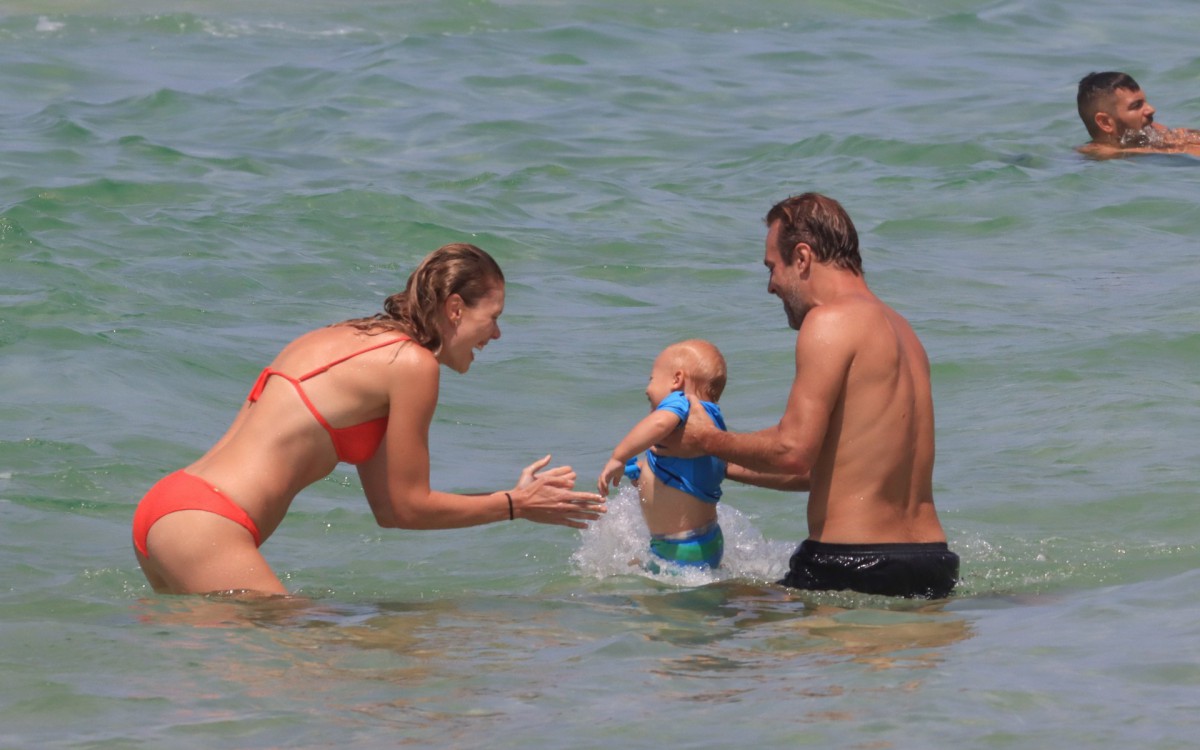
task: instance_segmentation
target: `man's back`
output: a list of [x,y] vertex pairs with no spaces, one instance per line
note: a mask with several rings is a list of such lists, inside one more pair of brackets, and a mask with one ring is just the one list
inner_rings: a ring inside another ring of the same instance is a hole
[[[944,542],[945,536],[933,507],[934,422],[928,360],[922,345],[906,320],[869,292],[848,296],[815,309],[808,315],[800,335],[798,347],[815,339],[826,356],[832,344],[845,362],[844,377],[812,475],[808,511],[810,539],[834,543]],[[808,355],[802,350],[797,353],[801,368]]]

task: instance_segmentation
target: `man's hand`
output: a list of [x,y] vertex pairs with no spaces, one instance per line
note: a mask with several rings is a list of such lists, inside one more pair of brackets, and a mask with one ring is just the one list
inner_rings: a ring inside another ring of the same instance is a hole
[[720,432],[699,399],[693,395],[687,395],[690,404],[688,418],[681,428],[676,430],[666,439],[651,449],[655,454],[684,458],[693,458],[710,453],[705,447],[708,436]]

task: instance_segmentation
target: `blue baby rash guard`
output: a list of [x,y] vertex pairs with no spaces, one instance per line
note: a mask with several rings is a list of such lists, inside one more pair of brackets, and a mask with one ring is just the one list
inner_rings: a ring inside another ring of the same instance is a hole
[[[703,456],[692,458],[683,458],[658,455],[648,450],[645,455],[650,469],[660,481],[706,502],[717,503],[722,495],[721,484],[726,474],[726,462],[712,456]],[[663,399],[655,409],[669,411],[679,416],[681,425],[686,423],[690,408],[690,403],[682,391],[674,391]],[[726,427],[720,407],[716,403],[701,401],[702,405],[717,427],[723,431]],[[626,464],[625,475],[634,482],[640,477],[636,455]]]

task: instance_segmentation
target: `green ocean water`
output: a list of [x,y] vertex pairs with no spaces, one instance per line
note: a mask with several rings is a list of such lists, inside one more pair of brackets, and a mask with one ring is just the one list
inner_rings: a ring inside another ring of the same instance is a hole
[[[1184,0],[1154,6],[1072,0],[901,0],[696,2],[180,3],[15,1],[0,5],[0,719],[0,748],[722,747],[732,745],[870,748],[1190,748],[1200,721],[1200,517],[1194,512],[1200,447],[1200,316],[1197,312],[1200,161],[1183,155],[1090,163],[1073,150],[1086,137],[1073,107],[1076,81],[1090,70],[1123,69],[1137,77],[1166,125],[1200,127],[1200,14]],[[590,486],[616,440],[642,415],[648,366],[666,342],[702,335],[724,350],[731,374],[722,405],[731,429],[754,430],[778,419],[792,372],[792,337],[761,266],[764,212],[776,199],[812,188],[840,199],[858,223],[870,285],[913,322],[932,358],[938,429],[937,503],[964,570],[959,595],[936,607],[845,595],[796,595],[771,585],[806,532],[802,497],[731,487],[721,508],[730,543],[728,568],[716,577],[646,578],[624,565],[645,540],[629,495],[619,495],[606,522],[586,533],[521,523],[439,533],[378,530],[349,466],[304,493],[263,551],[306,607],[153,596],[130,552],[129,521],[135,501],[158,477],[195,459],[224,429],[260,368],[297,332],[376,310],[427,251],[463,239],[492,251],[510,279],[502,335],[463,378],[446,372],[432,437],[434,486],[463,492],[510,487],[520,466],[550,451]]]

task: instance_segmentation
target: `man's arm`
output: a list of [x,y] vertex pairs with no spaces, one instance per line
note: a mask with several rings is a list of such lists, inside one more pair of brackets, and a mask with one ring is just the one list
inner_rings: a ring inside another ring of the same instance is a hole
[[727,464],[726,478],[741,483],[771,489],[786,491],[808,491],[810,486],[809,476],[775,474],[753,471],[736,464]]
[[796,371],[785,412],[777,425],[752,433],[721,432],[708,420],[689,419],[684,428],[678,452],[710,454],[757,474],[747,476],[776,475],[808,478],[823,445],[830,417],[840,397],[854,352],[853,315],[841,305],[827,305],[810,310],[796,337]]

